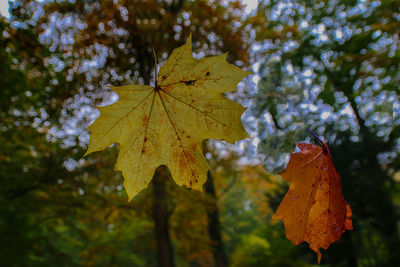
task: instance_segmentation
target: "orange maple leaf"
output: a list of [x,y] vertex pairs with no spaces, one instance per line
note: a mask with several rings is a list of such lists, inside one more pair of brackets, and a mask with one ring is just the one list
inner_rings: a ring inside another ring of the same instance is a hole
[[283,220],[287,237],[293,244],[297,245],[304,241],[308,242],[311,249],[317,253],[318,257],[318,264],[321,260],[321,256],[320,248],[327,249],[331,243],[339,240],[344,231],[353,229],[351,217],[352,213],[350,206],[347,204],[342,194],[341,187],[340,178],[333,164],[327,144],[321,141],[325,147],[304,143],[297,144],[300,152],[292,153],[287,167],[280,175],[290,183],[290,187],[273,218]]

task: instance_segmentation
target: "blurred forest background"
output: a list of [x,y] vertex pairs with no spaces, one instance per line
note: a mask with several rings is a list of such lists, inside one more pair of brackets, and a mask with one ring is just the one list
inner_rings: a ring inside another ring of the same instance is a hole
[[[307,126],[329,143],[335,165],[342,178],[343,194],[353,210],[354,230],[345,232],[342,238],[323,253],[322,266],[397,266],[400,261],[400,99],[400,0],[339,0],[315,1],[277,0],[261,1],[255,9],[249,11],[241,1],[137,0],[88,0],[28,1],[12,0],[10,4],[10,16],[0,18],[0,266],[163,266],[195,267],[218,266],[310,266],[317,264],[316,256],[305,243],[294,247],[285,237],[282,224],[270,220],[288,186],[276,173],[283,169],[297,142],[312,141],[305,130]],[[173,50],[185,42],[191,32],[195,57],[220,54],[229,51],[228,61],[255,73],[240,84],[238,91],[228,96],[249,108],[242,119],[251,137],[232,146],[220,141],[210,141],[203,146],[211,171],[203,194],[181,188],[169,180],[160,193],[151,186],[128,203],[121,174],[113,170],[118,150],[117,145],[82,159],[89,140],[88,125],[99,115],[94,106],[113,103],[117,98],[106,85],[153,84],[153,48],[161,64]],[[157,250],[161,247],[169,258],[163,265]],[[163,241],[155,230],[157,222],[161,224]],[[161,219],[156,209],[163,207]]]

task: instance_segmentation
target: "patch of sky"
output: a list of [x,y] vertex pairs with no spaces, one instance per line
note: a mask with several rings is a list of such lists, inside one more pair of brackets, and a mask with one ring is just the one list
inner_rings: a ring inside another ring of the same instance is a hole
[[334,31],[334,36],[335,40],[340,44],[343,44],[344,42],[344,34],[342,30],[340,29],[338,29]]
[[258,0],[243,0],[243,4],[245,5],[245,10],[246,14],[249,14],[257,8],[258,4]]
[[302,73],[303,76],[306,77],[312,77],[313,73],[312,69],[308,68],[306,68]]
[[9,1],[5,0],[1,0],[3,1],[0,1],[0,15],[8,19],[10,18],[9,5]]
[[121,5],[118,5],[118,10],[120,11],[121,17],[124,21],[128,21],[129,17],[129,15],[128,17],[129,12],[127,8]]
[[300,108],[303,109],[304,109],[308,110],[312,112],[316,112],[318,109],[319,108],[315,105],[310,103],[302,103],[301,105],[300,103]]
[[299,47],[299,44],[297,42],[293,41],[288,41],[284,43],[283,46],[283,50],[284,52],[288,52]]
[[381,37],[382,31],[381,30],[377,30],[372,34],[372,38],[375,39],[379,37],[380,35]]
[[344,115],[350,117],[350,118],[354,117],[354,113],[350,105],[351,104],[346,104],[343,109],[342,108],[339,112],[340,115]]
[[302,20],[299,25],[300,25],[300,29],[304,30],[307,29],[308,29],[309,25],[309,24],[306,20]]

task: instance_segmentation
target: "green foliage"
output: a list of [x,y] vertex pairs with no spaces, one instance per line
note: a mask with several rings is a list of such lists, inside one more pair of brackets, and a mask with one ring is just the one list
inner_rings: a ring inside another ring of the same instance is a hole
[[307,264],[300,260],[293,260],[299,257],[299,250],[288,241],[280,230],[282,230],[269,224],[269,229],[265,229],[257,234],[252,234],[244,236],[242,241],[238,246],[232,256],[232,266],[238,267],[245,266],[253,267],[260,266],[269,266],[273,267],[284,266],[288,267],[295,266],[313,266],[308,264]]
[[237,251],[233,254],[232,259],[232,266],[269,266],[271,256],[269,251],[270,245],[266,240],[253,235],[245,236],[245,239]]

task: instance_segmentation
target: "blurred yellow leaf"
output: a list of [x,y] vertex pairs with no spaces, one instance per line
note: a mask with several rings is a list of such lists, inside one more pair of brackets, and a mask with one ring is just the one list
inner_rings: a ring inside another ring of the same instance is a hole
[[187,43],[179,48],[175,49],[164,65],[160,69],[155,87],[143,85],[130,85],[112,88],[119,96],[119,101],[109,106],[99,108],[101,115],[89,128],[91,135],[89,147],[85,155],[97,151],[102,150],[114,143],[120,143],[120,150],[115,169],[121,170],[125,179],[124,184],[130,200],[139,192],[145,188],[151,180],[156,168],[161,165],[167,165],[171,172],[172,176],[177,184],[200,190],[205,182],[208,166],[201,149],[201,142],[208,138],[223,139],[231,143],[248,136],[241,123],[240,119],[245,107],[224,97],[223,93],[235,90],[237,85],[248,73],[226,62],[226,54],[214,57],[209,57],[197,60],[192,57],[191,36]]

